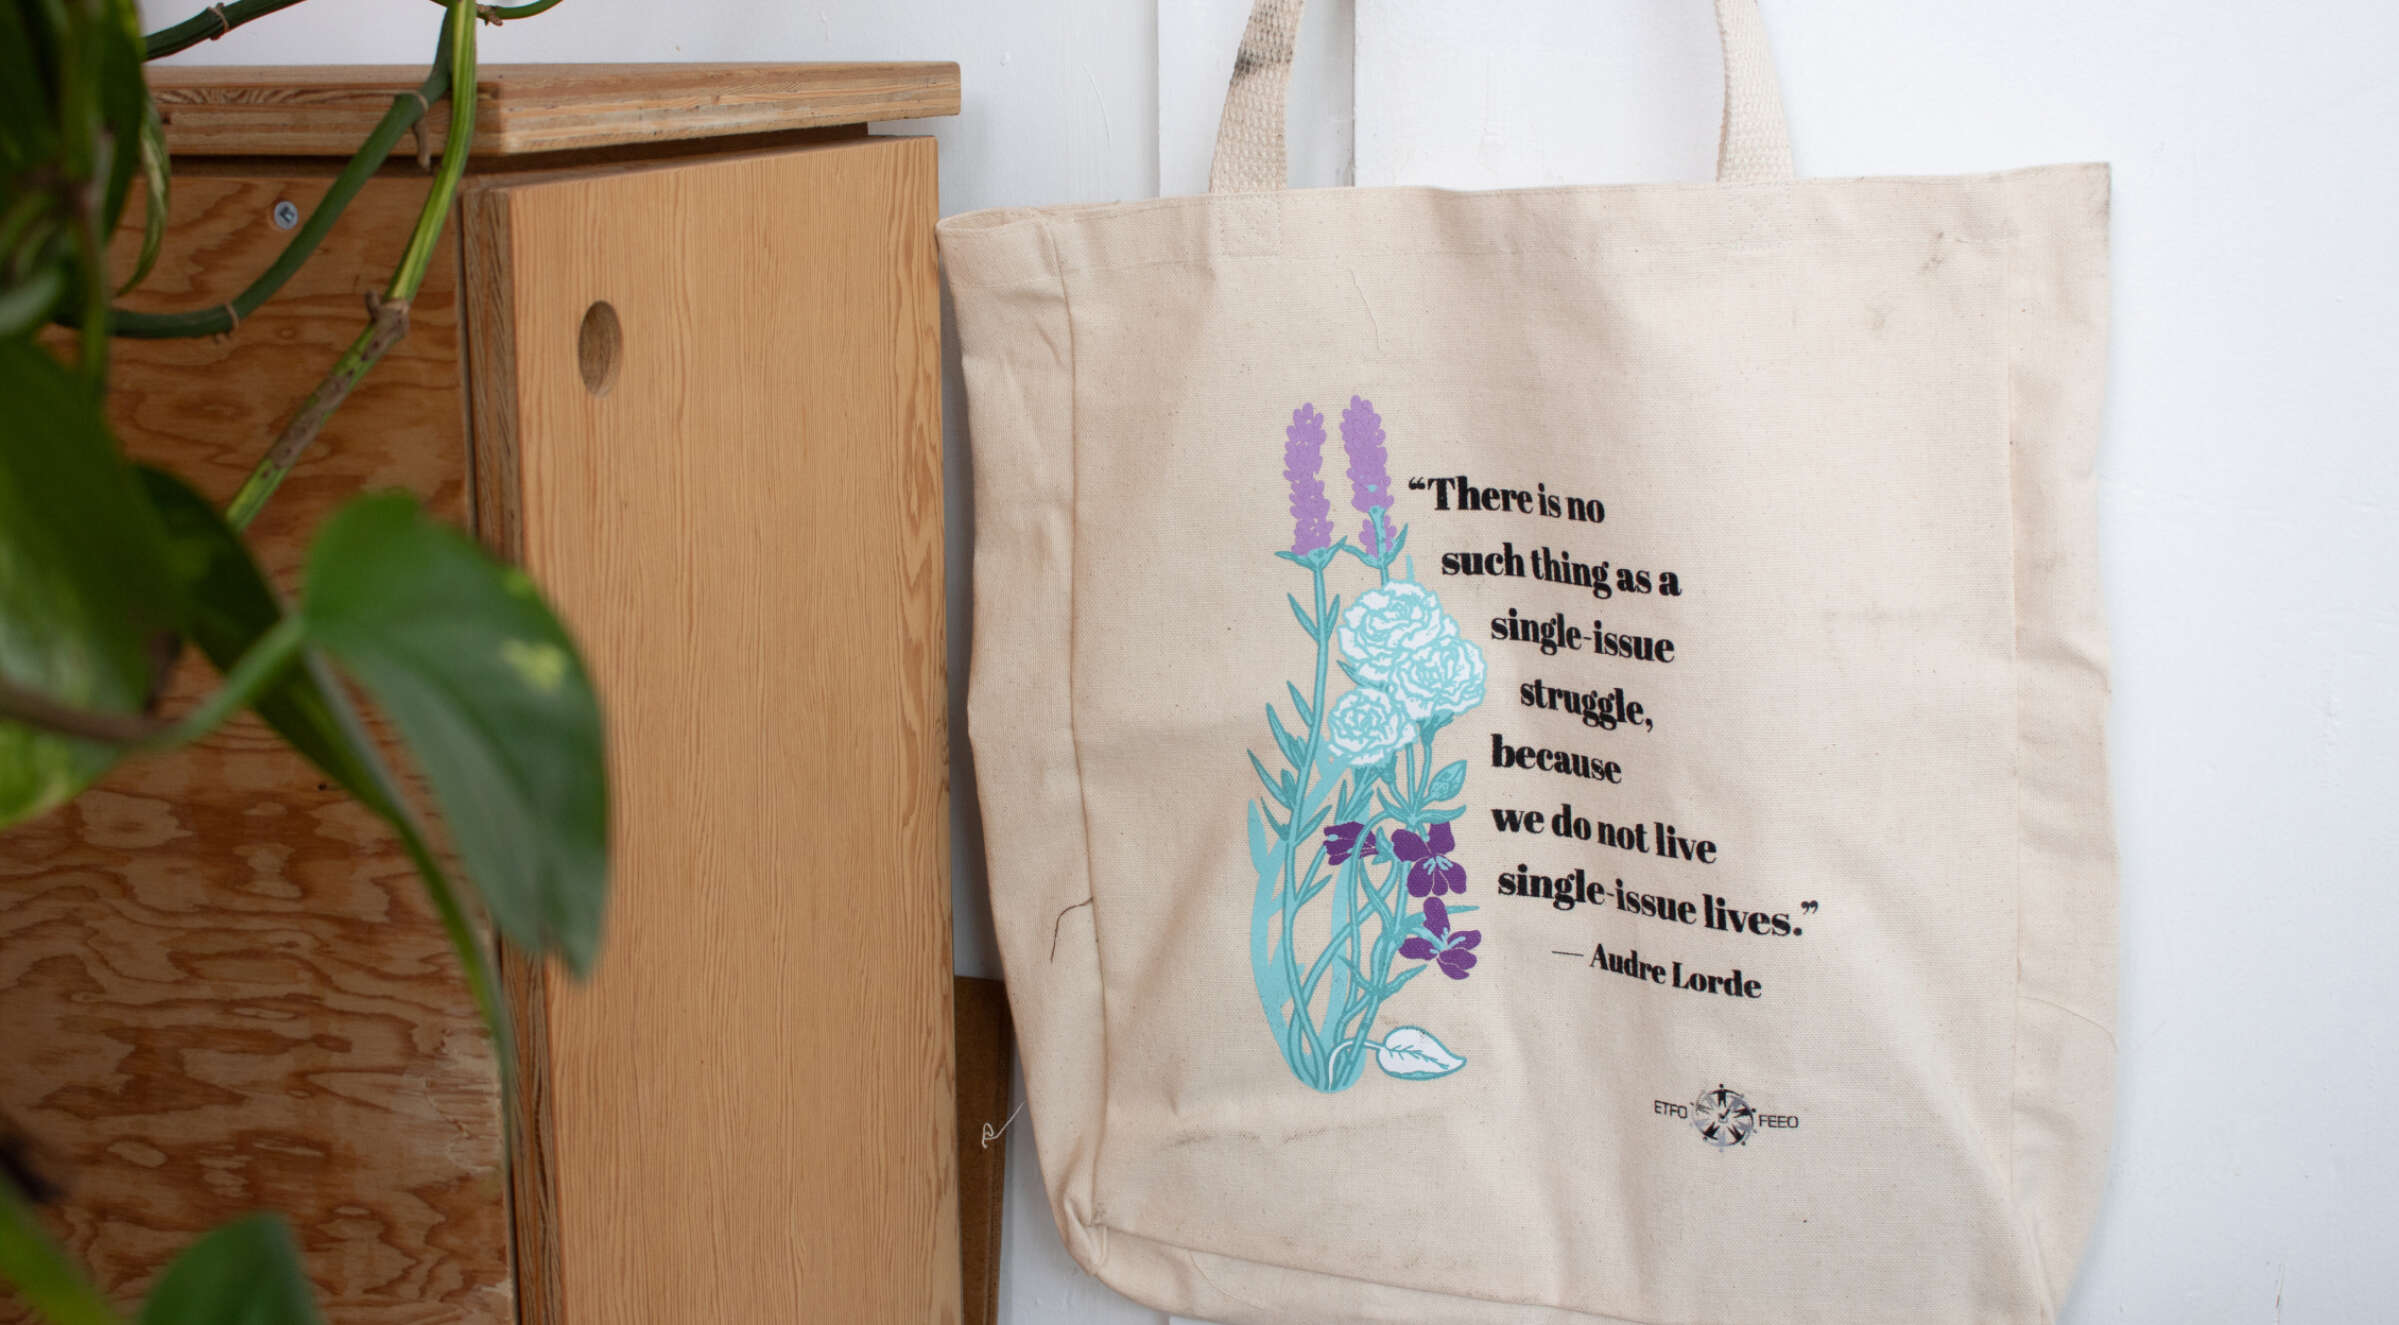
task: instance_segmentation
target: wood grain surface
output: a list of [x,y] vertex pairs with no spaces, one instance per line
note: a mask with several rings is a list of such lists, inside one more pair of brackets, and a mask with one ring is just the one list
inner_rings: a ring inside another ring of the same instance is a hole
[[[509,176],[468,199],[469,234],[506,246],[472,271],[474,305],[505,306],[511,335],[473,344],[479,492],[498,511],[491,458],[512,455],[523,558],[581,636],[610,716],[618,862],[607,943],[591,984],[542,983],[551,1082],[547,1118],[553,1227],[555,1266],[520,1268],[528,1285],[549,1276],[558,1297],[530,1321],[955,1322],[959,1299],[946,830],[934,152],[926,139],[871,139],[771,154],[546,180]],[[617,312],[623,348],[607,393],[593,394],[578,367],[578,327],[597,300]]]
[[[951,63],[913,63],[496,65],[479,70],[475,152],[478,156],[570,150],[952,115],[960,106],[958,66]],[[399,96],[413,91],[426,77],[423,66],[167,66],[148,71],[172,152],[178,155],[349,155]],[[436,151],[447,137],[446,115],[428,118],[426,131]]]
[[[63,810],[0,835],[0,1109],[60,1157],[68,1190],[52,1224],[118,1301],[130,1304],[177,1251],[204,1229],[257,1209],[285,1212],[335,1325],[507,1321],[511,1316],[496,1074],[480,1024],[410,866],[381,827],[247,717],[188,751],[131,764]],[[133,453],[176,469],[216,500],[229,496],[291,408],[363,323],[362,295],[385,279],[423,196],[421,179],[373,180],[334,231],[324,253],[229,340],[118,343],[112,416]],[[261,557],[289,589],[310,532],[333,506],[362,489],[405,487],[454,520],[464,516],[467,472],[455,253],[441,248],[415,304],[412,335],[367,380],[251,530]],[[326,181],[221,173],[178,180],[165,255],[134,306],[176,309],[222,302],[267,263],[288,236],[269,219],[279,198],[311,206]],[[215,683],[204,662],[186,659],[169,711]],[[12,1296],[0,1293],[0,1321],[29,1319]]]
[[963,1325],[997,1325],[1000,1308],[999,1283],[1005,1218],[1007,1130],[1023,1123],[1010,1117],[1014,1060],[1013,1030],[1005,986],[1001,981],[960,976],[953,980]]

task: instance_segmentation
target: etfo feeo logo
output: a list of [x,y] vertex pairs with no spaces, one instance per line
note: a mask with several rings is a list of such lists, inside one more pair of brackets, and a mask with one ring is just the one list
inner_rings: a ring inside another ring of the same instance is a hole
[[1703,1142],[1719,1150],[1742,1146],[1759,1131],[1797,1129],[1801,1123],[1797,1115],[1763,1113],[1740,1093],[1720,1083],[1687,1105],[1657,1098],[1653,1103],[1653,1114],[1688,1121]]

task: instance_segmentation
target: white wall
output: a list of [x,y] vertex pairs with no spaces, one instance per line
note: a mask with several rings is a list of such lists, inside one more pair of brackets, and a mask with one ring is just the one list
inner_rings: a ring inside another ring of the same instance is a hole
[[[2379,1247],[2399,1210],[2399,1153],[2380,1135],[2385,1101],[2399,1092],[2399,904],[2399,684],[2399,336],[2391,307],[2399,291],[2399,91],[2384,54],[2399,44],[2399,8],[2358,0],[2311,3],[2022,0],[2003,5],[1927,5],[1918,0],[1764,0],[1803,174],[1949,173],[2085,158],[2115,163],[2116,329],[2101,512],[2118,697],[2111,735],[2124,872],[2121,1098],[2111,1189],[2068,1322],[2351,1322],[2393,1318]],[[945,210],[1194,191],[1204,183],[1208,143],[1245,5],[1235,0],[740,0],[573,0],[549,15],[486,35],[491,60],[939,58],[963,65],[965,114],[939,123]],[[1299,181],[1489,186],[1705,175],[1715,132],[1716,46],[1702,0],[1508,0],[1503,4],[1319,0],[1304,32],[1292,147]],[[318,0],[186,57],[246,62],[419,61],[431,47],[433,9],[411,0]],[[1019,1324],[1158,1321],[1073,1270],[1034,1185],[1030,1128],[1013,1127],[1004,1319]],[[959,967],[992,972],[968,773],[960,767]],[[952,584],[965,585],[966,492],[953,481]],[[953,373],[952,479],[963,476]],[[148,4],[154,23],[190,7]]]

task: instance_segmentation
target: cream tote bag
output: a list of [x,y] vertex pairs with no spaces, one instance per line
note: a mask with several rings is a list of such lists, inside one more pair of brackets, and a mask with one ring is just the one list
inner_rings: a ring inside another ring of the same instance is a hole
[[970,712],[997,921],[1047,1190],[1068,1249],[1095,1276],[1152,1306],[1222,1322],[2036,1322],[2055,1318],[2095,1213],[2111,1106],[2115,903],[2102,731],[2108,683],[2095,562],[2094,451],[2102,398],[2109,175],[2098,165],[1936,179],[1797,180],[1755,0],[1719,0],[1728,94],[1716,183],[1461,193],[1415,188],[1283,191],[1282,103],[1300,0],[1260,0],[1243,38],[1207,197],[964,214],[940,231],[964,354],[976,489],[975,625]]

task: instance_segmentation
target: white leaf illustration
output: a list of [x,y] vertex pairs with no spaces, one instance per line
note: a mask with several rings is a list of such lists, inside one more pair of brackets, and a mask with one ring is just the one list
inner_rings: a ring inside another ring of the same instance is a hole
[[1420,1028],[1405,1025],[1387,1033],[1377,1051],[1377,1064],[1388,1076],[1408,1080],[1428,1080],[1448,1075],[1463,1067],[1467,1060],[1447,1050],[1434,1036]]

